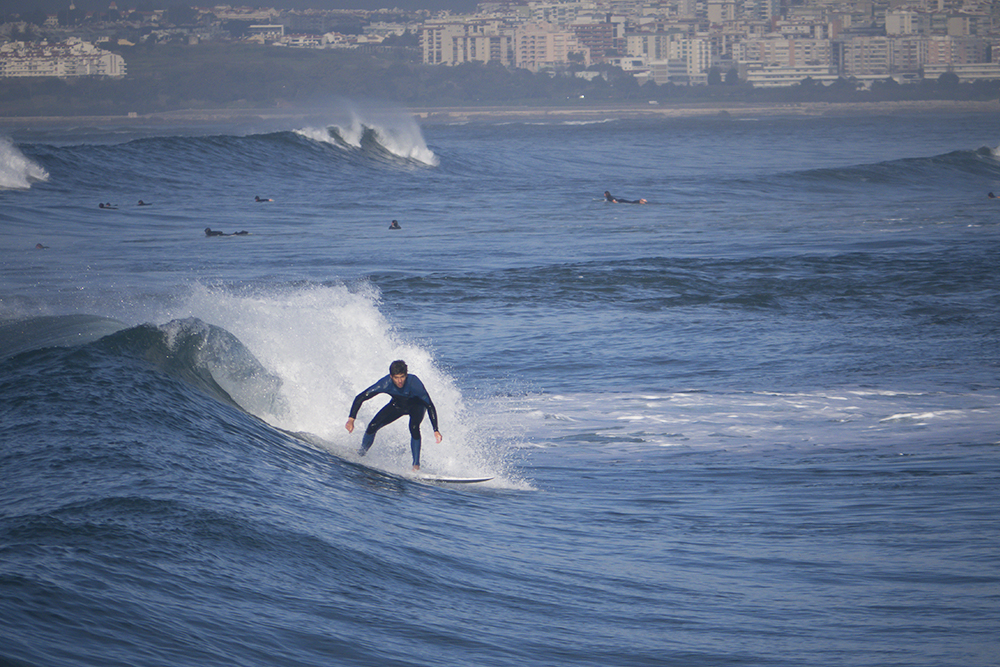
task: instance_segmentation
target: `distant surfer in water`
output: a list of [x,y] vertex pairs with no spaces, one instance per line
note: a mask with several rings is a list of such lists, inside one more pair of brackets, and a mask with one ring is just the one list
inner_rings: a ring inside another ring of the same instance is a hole
[[633,200],[628,200],[613,196],[609,191],[605,191],[604,195],[606,200],[611,203],[618,203],[641,204],[646,204],[647,200],[643,199]]
[[394,230],[402,229],[401,228],[397,220],[392,220],[391,225],[390,223],[389,229]]
[[375,436],[378,430],[405,415],[409,415],[409,429],[411,437],[412,470],[419,470],[421,442],[420,425],[426,412],[430,419],[433,428],[436,442],[440,443],[443,437],[438,428],[438,419],[436,409],[423,384],[417,376],[408,374],[408,369],[405,361],[397,360],[390,363],[389,374],[356,396],[351,407],[350,414],[345,426],[349,433],[353,433],[355,420],[363,403],[379,394],[385,393],[391,397],[391,401],[378,412],[366,428],[358,454],[364,456],[374,443]]
[[268,202],[272,202],[273,200],[274,199],[268,198],[262,198],[258,196],[255,196],[255,202],[260,203]]
[[118,207],[114,206],[113,207],[111,203],[104,204],[106,203],[99,203],[99,208],[101,209],[112,210],[117,210]]
[[989,192],[988,194],[988,198],[995,199],[999,198],[993,192]]
[[245,231],[241,231],[229,234],[222,232],[223,231],[212,230],[206,226],[205,231],[206,236],[210,237],[221,236],[249,235],[249,232]]
[[138,199],[138,206],[148,206],[152,204],[147,203],[140,199],[139,201]]

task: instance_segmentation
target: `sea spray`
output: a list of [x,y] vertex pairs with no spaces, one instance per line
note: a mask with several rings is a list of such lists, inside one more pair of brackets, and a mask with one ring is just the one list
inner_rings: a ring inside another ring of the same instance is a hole
[[[520,431],[515,422],[477,414],[478,409],[503,410],[495,401],[479,403],[471,410],[451,377],[438,367],[428,348],[404,339],[381,311],[379,291],[365,282],[352,289],[340,284],[295,286],[282,288],[233,290],[195,286],[182,304],[162,316],[169,318],[196,318],[231,333],[280,384],[281,399],[253,400],[244,393],[241,405],[275,406],[274,411],[265,409],[256,415],[282,430],[313,435],[309,439],[342,456],[350,456],[357,449],[360,433],[348,434],[344,427],[354,395],[388,373],[389,361],[404,358],[412,373],[422,378],[437,408],[444,441],[436,444],[425,421],[423,459],[426,466],[440,474],[509,476],[511,443]],[[366,461],[389,470],[402,470],[409,441],[406,420],[401,420],[383,429]],[[365,424],[385,402],[375,400],[364,405],[358,421]]]
[[383,151],[397,158],[417,162],[429,166],[438,166],[439,160],[432,150],[427,147],[421,129],[412,115],[402,111],[366,111],[350,110],[346,119],[336,120],[321,128],[309,127],[296,130],[297,134],[312,140],[326,143],[350,150],[363,150],[370,144],[374,149]]
[[29,189],[34,182],[47,181],[49,177],[48,172],[42,167],[26,157],[9,138],[0,137],[0,189]]

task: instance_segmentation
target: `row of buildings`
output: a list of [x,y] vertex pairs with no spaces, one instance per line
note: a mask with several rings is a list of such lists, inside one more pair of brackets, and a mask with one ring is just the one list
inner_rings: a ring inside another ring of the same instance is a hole
[[0,44],[0,77],[66,77],[87,76],[122,77],[126,76],[126,65],[122,56],[99,48],[93,44],[83,41],[78,38],[70,38],[65,41],[55,44],[27,42],[7,42]]
[[[291,48],[353,48],[378,45],[393,35],[418,35],[420,56],[425,64],[447,66],[470,62],[490,63],[536,71],[573,71],[587,77],[587,68],[603,64],[621,67],[641,81],[698,85],[708,83],[711,76],[734,76],[761,87],[794,85],[807,78],[821,82],[853,77],[864,83],[891,77],[901,82],[953,72],[963,80],[1000,79],[1000,0],[496,0],[481,3],[472,15],[394,12],[392,23],[384,19],[385,12],[346,12],[365,19],[359,34],[343,34],[329,28],[342,21],[346,11],[298,11],[217,6],[194,10],[191,26],[169,25],[168,12],[122,12],[123,21],[141,22],[131,28],[137,40],[173,38],[180,32],[189,42],[225,38],[222,24],[240,20],[251,23],[240,38]],[[0,76],[125,75],[125,64],[121,57],[75,39],[60,46],[0,45]],[[102,39],[113,39],[114,25]]]
[[967,0],[959,5],[941,0],[917,0],[915,5],[900,4],[905,0],[838,2],[834,0],[813,0],[791,6],[776,0],[681,0],[666,3],[618,2],[580,0],[565,2],[530,2],[523,6],[481,5],[477,16],[431,18],[419,26],[424,63],[450,65],[473,61],[492,62],[535,70],[564,67],[568,64],[610,63],[634,74],[638,79],[691,84],[706,83],[712,71],[736,71],[741,78],[758,86],[792,85],[808,77],[823,82],[851,76],[861,81],[894,78],[901,82],[953,70],[962,79],[1000,78],[1000,3],[995,0]]

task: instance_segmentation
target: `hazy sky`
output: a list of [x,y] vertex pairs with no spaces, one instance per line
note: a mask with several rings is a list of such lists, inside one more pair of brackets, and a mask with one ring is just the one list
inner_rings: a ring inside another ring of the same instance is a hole
[[[256,6],[282,8],[359,9],[399,8],[406,9],[449,9],[465,11],[474,9],[479,0],[234,0],[198,0],[187,2],[176,0],[115,0],[119,10],[136,8],[151,9],[164,9],[179,4],[185,4],[191,6],[212,6],[216,4],[229,4],[235,6]],[[0,13],[23,12],[41,9],[47,12],[54,13],[68,8],[71,0],[0,0]],[[77,9],[92,10],[106,10],[112,0],[73,0]]]

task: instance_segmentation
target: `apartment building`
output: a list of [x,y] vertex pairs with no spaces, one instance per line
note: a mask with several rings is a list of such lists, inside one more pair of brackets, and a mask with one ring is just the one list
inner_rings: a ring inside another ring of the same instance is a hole
[[496,19],[458,21],[454,20],[426,21],[420,35],[424,62],[429,64],[454,65],[466,62],[498,62],[507,66],[515,66],[514,37],[514,29],[504,26],[502,22]]
[[750,39],[734,45],[733,60],[777,65],[793,68],[801,66],[817,66],[829,68],[833,64],[832,53],[832,42],[828,39],[794,38],[766,38]]
[[976,37],[931,36],[928,40],[927,57],[925,64],[930,65],[948,65],[982,63],[987,61],[987,53],[990,45],[984,40]]
[[587,66],[591,65],[589,49],[580,43],[573,31],[559,28],[551,23],[543,22],[532,22],[516,28],[514,34],[515,66],[535,71],[543,68],[564,65],[571,61],[571,54],[578,54],[581,63]]
[[600,22],[575,22],[568,26],[573,32],[579,42],[588,49],[592,62],[604,62],[608,58],[618,56],[617,41],[615,35],[615,26],[609,21],[605,20]]
[[66,42],[51,45],[44,43],[38,45],[21,42],[0,43],[0,77],[66,77],[89,76],[123,77],[126,73],[126,65],[122,56],[99,49],[94,45],[75,38],[70,38]]

